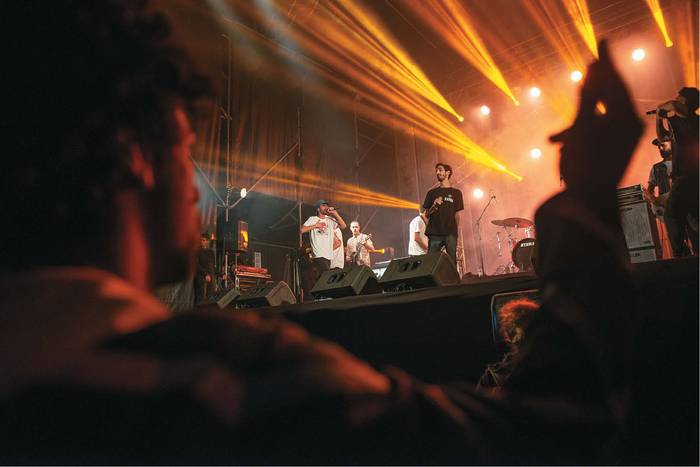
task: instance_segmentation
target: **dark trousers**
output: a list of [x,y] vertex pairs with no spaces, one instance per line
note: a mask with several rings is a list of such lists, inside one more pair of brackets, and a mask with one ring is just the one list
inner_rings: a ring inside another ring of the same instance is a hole
[[305,301],[310,301],[312,298],[310,293],[316,283],[323,272],[330,269],[330,260],[320,257],[318,258],[314,258],[309,261],[305,259],[302,263],[302,277],[303,299]]
[[689,240],[693,248],[695,254],[697,254],[698,244],[698,232],[691,227],[688,216],[692,216],[697,222],[698,210],[698,181],[696,176],[686,176],[675,179],[671,189],[664,214],[664,220],[673,252],[673,256],[677,258],[691,255],[691,253],[685,241]]
[[214,284],[215,279],[216,281],[216,274],[210,274],[211,278],[211,282],[207,282],[204,275],[200,274],[196,274],[194,280],[194,300],[196,305],[208,302],[212,295],[215,289]]
[[456,257],[457,235],[428,235],[429,241],[429,252],[435,252],[440,251],[444,245],[447,255],[451,260],[456,266]]
[[313,261],[322,273],[324,271],[330,270],[330,265],[331,263],[329,259],[321,257],[318,257],[313,259]]

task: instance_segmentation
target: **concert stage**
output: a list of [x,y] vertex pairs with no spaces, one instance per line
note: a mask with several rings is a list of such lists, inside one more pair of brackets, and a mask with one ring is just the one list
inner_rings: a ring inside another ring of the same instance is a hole
[[[395,365],[428,382],[476,381],[488,364],[499,360],[503,349],[493,341],[490,304],[493,294],[538,288],[534,274],[519,274],[495,276],[459,285],[427,288],[421,290],[350,297],[265,309],[274,312],[282,312],[288,319],[300,324],[314,334],[339,343],[353,353],[377,366]],[[648,374],[663,373],[667,359],[676,359],[672,366],[680,365],[693,371],[697,368],[698,318],[698,258],[639,263],[632,267],[638,292],[639,314],[637,323],[629,323],[640,331],[639,355],[650,354],[644,359],[650,363]]]

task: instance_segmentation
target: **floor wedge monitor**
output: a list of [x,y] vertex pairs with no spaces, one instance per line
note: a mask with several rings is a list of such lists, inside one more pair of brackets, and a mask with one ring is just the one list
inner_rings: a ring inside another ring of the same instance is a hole
[[434,286],[460,284],[460,279],[456,267],[444,253],[440,252],[428,253],[430,254],[395,259],[389,264],[381,278],[379,284],[383,290],[388,292],[395,291],[410,290]]
[[271,306],[276,306],[284,304],[296,304],[296,298],[286,282],[280,282],[271,282],[251,287],[244,292],[235,302],[236,308],[253,308]]
[[351,265],[343,269],[336,268],[323,272],[311,291],[312,296],[316,299],[323,298],[338,298],[343,297],[369,294],[381,292],[374,272],[367,266]]

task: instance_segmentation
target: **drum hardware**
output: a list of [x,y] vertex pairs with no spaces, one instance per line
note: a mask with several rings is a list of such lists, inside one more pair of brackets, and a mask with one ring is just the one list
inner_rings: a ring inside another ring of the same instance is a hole
[[480,227],[481,225],[481,220],[486,211],[491,204],[496,198],[496,196],[492,195],[489,200],[487,204],[482,211],[475,223],[475,227],[477,235],[477,242],[478,248],[477,250],[479,263],[477,271],[477,275],[482,278],[485,274],[481,233]]
[[537,257],[537,239],[528,237],[520,240],[516,245],[512,252],[512,263],[514,263],[521,272],[534,271]]
[[526,229],[534,226],[534,223],[530,220],[523,218],[513,217],[500,220],[492,220],[491,223],[501,227],[522,228]]
[[[492,220],[491,224],[502,227],[507,236],[508,249],[511,253],[509,262],[505,265],[500,265],[495,272],[496,275],[501,274],[529,271],[534,270],[534,265],[533,261],[536,255],[536,245],[533,234],[534,232],[534,223],[528,219],[515,217],[497,220]],[[502,245],[501,232],[499,229],[496,234],[498,257],[502,257]],[[518,238],[517,229],[524,229],[524,234],[522,238]]]

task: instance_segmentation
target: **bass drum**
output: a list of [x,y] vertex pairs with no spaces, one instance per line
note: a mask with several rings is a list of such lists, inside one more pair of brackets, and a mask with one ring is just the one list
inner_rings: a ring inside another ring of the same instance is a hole
[[537,258],[537,240],[534,238],[525,238],[516,243],[512,253],[512,260],[520,272],[531,271],[535,271]]

